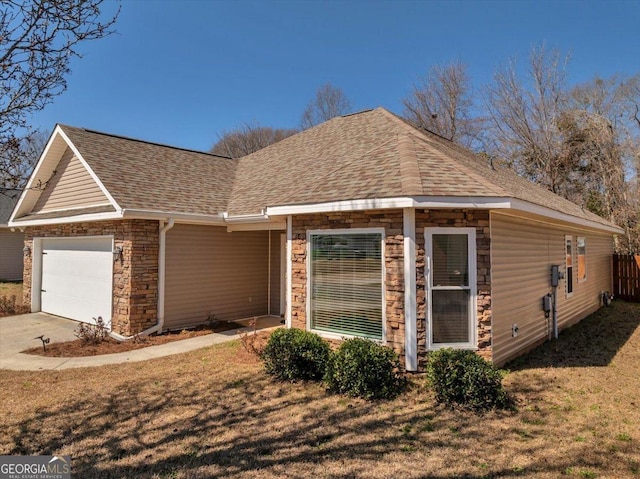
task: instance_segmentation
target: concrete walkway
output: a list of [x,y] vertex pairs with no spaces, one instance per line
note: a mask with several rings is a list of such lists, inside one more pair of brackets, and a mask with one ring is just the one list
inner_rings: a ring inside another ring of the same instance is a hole
[[[75,340],[74,331],[79,323],[74,321],[42,313],[31,313],[23,315],[0,318],[0,369],[17,370],[55,370],[142,361],[190,351],[239,338],[240,332],[249,330],[248,324],[249,320],[238,321],[238,329],[205,335],[120,353],[94,356],[67,358],[59,358],[25,354],[19,352],[43,344],[36,337],[44,334],[45,338],[50,338],[51,343]],[[280,326],[280,318],[266,316],[258,318],[258,330],[268,330]]]

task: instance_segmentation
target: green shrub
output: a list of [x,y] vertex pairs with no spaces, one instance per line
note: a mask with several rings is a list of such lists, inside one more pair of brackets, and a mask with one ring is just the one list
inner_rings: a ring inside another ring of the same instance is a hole
[[367,399],[387,399],[395,397],[403,391],[406,385],[406,381],[400,370],[400,362],[397,354],[391,349],[369,340],[354,338],[343,342],[338,349],[332,352],[328,363],[324,380],[330,390],[333,391]]
[[429,354],[427,365],[427,383],[435,393],[437,401],[443,403],[449,407],[459,407],[479,412],[495,409],[509,408],[512,404],[502,385],[503,372],[472,351],[446,348],[436,351]]
[[291,329],[277,329],[271,335],[261,355],[267,372],[279,379],[291,381],[302,380],[321,380],[324,375],[330,352],[329,344],[316,334],[292,327]]

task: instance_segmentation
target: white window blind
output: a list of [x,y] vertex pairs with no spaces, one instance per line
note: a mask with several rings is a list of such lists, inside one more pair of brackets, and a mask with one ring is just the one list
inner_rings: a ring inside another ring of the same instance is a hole
[[310,234],[310,329],[350,336],[357,336],[380,340],[383,336],[383,287],[382,282],[383,270],[382,233],[342,233],[322,232]]
[[430,347],[475,347],[475,319],[473,290],[476,286],[475,281],[475,236],[472,228],[426,228],[425,232],[427,255],[428,296],[427,300],[428,308],[429,334],[428,343]]

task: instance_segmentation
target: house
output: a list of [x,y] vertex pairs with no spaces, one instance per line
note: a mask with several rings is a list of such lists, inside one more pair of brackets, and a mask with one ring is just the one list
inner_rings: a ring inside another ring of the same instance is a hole
[[10,190],[0,191],[0,281],[18,281],[22,280],[23,272],[23,261],[24,233],[17,231],[12,231],[8,226],[8,222],[14,207],[19,199],[20,190]]
[[508,169],[492,166],[468,151],[436,135],[416,129],[383,108],[336,118],[237,160],[60,125],[56,126],[28,185],[45,184],[45,189],[29,188],[22,195],[9,224],[25,231],[27,247],[24,275],[25,304],[36,310],[88,322],[97,317],[110,318],[113,332],[122,336],[185,327],[203,322],[208,315],[228,320],[260,315],[284,315],[288,327],[306,328],[332,339],[355,336],[371,338],[393,347],[404,359],[407,370],[421,370],[427,351],[447,346],[471,349],[501,365],[601,307],[602,292],[611,290],[611,262],[614,235],[622,232],[617,226],[521,178]]

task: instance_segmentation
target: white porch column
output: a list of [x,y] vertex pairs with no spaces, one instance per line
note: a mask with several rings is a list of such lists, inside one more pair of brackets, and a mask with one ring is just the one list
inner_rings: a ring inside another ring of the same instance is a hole
[[403,211],[404,263],[404,277],[405,299],[404,304],[405,326],[405,367],[407,371],[416,371],[418,366],[417,353],[417,309],[416,286],[416,242],[415,219],[415,208],[404,208]]
[[292,216],[288,215],[286,223],[286,306],[285,321],[287,329],[292,327]]

